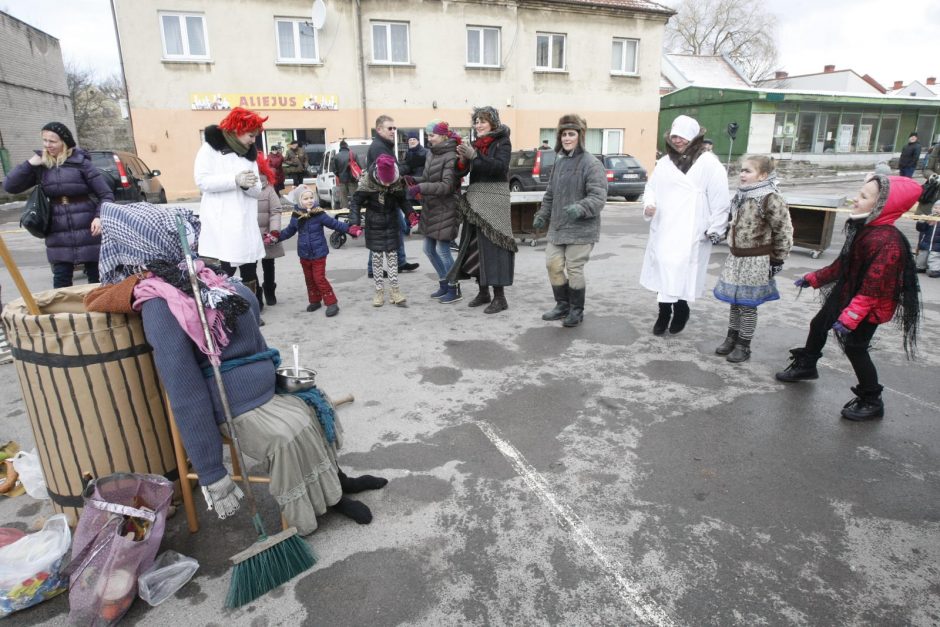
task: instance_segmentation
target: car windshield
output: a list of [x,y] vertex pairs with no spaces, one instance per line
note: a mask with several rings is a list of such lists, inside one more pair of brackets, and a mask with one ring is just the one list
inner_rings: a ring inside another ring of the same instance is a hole
[[535,151],[520,151],[512,154],[512,158],[510,163],[510,167],[531,167],[535,162]]
[[115,164],[113,158],[112,153],[92,152],[91,155],[93,165],[98,168],[114,168]]
[[615,156],[613,157],[607,157],[607,167],[611,169],[629,169],[640,168],[641,166],[634,158],[623,156]]
[[349,147],[355,156],[356,161],[360,166],[364,168],[367,162],[368,158],[369,145],[357,145]]

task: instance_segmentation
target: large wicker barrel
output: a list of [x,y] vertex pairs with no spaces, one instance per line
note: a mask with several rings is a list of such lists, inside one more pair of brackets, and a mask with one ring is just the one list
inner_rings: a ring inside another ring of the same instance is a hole
[[116,472],[148,473],[178,478],[164,399],[150,348],[146,341],[140,316],[86,312],[82,300],[94,286],[75,286],[35,294],[41,315],[30,315],[22,298],[8,303],[2,313],[16,367],[26,411],[31,423],[37,448],[55,510],[67,514],[74,524],[82,505],[83,475],[90,473],[98,478]]

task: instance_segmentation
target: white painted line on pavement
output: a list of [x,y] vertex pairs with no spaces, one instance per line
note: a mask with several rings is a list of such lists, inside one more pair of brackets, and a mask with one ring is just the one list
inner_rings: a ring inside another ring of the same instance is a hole
[[620,595],[637,617],[650,624],[660,626],[672,626],[676,624],[663,609],[641,591],[638,586],[621,574],[623,568],[621,564],[605,555],[591,531],[571,509],[562,503],[555,497],[544,478],[531,466],[514,446],[502,438],[490,423],[483,421],[473,421],[511,464],[524,481],[535,493],[538,498],[553,509],[557,515],[561,516],[574,532],[575,539],[589,549],[609,577],[614,580],[621,590]]

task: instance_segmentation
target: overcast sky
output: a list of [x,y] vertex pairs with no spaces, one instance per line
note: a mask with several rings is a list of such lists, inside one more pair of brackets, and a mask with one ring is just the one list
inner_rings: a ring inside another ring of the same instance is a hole
[[[937,47],[940,35],[940,0],[763,0],[764,5],[779,19],[780,68],[793,75],[820,72],[825,64],[834,64],[839,69],[852,69],[862,75],[868,73],[889,89],[894,81],[924,80],[929,76],[940,77],[940,58]],[[60,39],[64,58],[93,69],[102,77],[120,70],[109,0],[0,0],[0,9]]]

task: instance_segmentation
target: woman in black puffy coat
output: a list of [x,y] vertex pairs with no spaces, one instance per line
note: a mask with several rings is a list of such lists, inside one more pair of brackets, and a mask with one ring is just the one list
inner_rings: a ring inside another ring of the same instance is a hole
[[49,198],[52,210],[51,226],[45,241],[48,261],[52,264],[54,288],[71,286],[75,264],[83,264],[89,283],[99,283],[98,265],[101,237],[99,212],[102,202],[114,202],[113,192],[105,177],[92,164],[90,155],[78,146],[69,130],[63,123],[51,122],[42,128],[43,151],[38,151],[28,160],[15,167],[4,181],[4,189],[10,193],[22,193],[35,186],[40,179],[43,192]]

